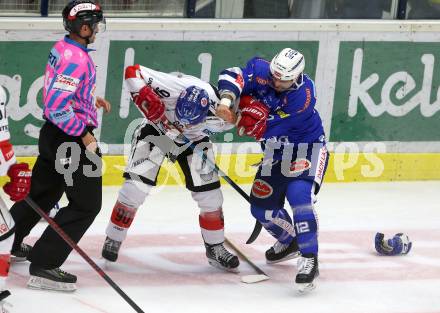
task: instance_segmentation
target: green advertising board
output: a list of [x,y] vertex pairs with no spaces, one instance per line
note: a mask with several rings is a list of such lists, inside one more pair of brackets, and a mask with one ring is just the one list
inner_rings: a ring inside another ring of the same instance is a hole
[[[329,142],[328,147],[332,153],[326,179],[340,181],[423,179],[439,179],[440,134],[438,130],[440,109],[439,40],[440,23],[431,21],[369,21],[271,20],[258,21],[240,20],[170,20],[139,18],[121,19],[111,18],[108,31],[99,34],[93,46],[97,51],[91,53],[97,67],[96,95],[104,97],[112,103],[112,112],[102,116],[101,127],[95,133],[102,143],[110,173],[105,178],[107,182],[121,183],[121,170],[125,162],[122,156],[128,146],[122,145],[125,140],[129,141],[132,128],[141,117],[124,86],[124,67],[136,63],[164,72],[182,72],[216,84],[219,72],[225,68],[246,65],[246,61],[255,56],[271,59],[275,53],[286,47],[298,48],[305,56],[307,74],[316,81],[317,107]],[[40,19],[30,22],[28,18],[0,19],[0,84],[8,91],[7,111],[13,145],[18,156],[33,156],[37,154],[37,141],[42,123],[42,93],[44,69],[50,49],[64,34],[61,18]],[[253,164],[259,157],[259,144],[250,138],[237,136],[235,130],[214,136],[213,141],[220,143],[250,141],[245,145],[218,145],[217,150],[220,165]],[[236,179],[243,178],[239,171],[231,174]],[[241,156],[245,156],[245,161],[230,161]]]
[[361,41],[357,42],[340,42],[335,94],[331,127],[330,141],[438,141],[440,137],[440,132],[436,131],[440,122],[440,43],[406,42],[370,42]]
[[[363,141],[437,142],[440,136],[438,129],[440,114],[440,77],[439,72],[440,44],[436,42],[392,41],[341,41],[329,46],[322,39],[294,41],[247,41],[222,39],[218,41],[170,40],[122,40],[109,36],[107,43],[91,55],[99,66],[98,85],[104,86],[102,95],[113,104],[112,113],[103,116],[100,137],[101,141],[111,145],[123,143],[128,125],[140,115],[124,90],[123,74],[125,66],[137,63],[163,72],[183,72],[203,79],[215,84],[220,71],[231,66],[245,66],[247,60],[255,56],[270,59],[279,50],[288,46],[294,47],[302,52],[306,59],[306,72],[313,78],[318,77],[317,90],[335,90],[327,97],[318,97],[318,102],[332,108],[327,112],[320,110],[324,125],[330,125],[328,135],[331,142]],[[7,110],[10,122],[11,134],[15,145],[36,145],[42,122],[42,97],[43,75],[48,53],[55,41],[24,41],[2,41],[0,47],[0,83],[7,90],[8,96]],[[246,137],[239,137],[232,131],[233,136],[218,135],[213,138],[215,142],[244,141],[251,140]],[[335,51],[336,58],[325,57]]]
[[[151,68],[165,72],[181,72],[202,78],[216,85],[218,74],[222,69],[234,66],[245,66],[247,60],[255,56],[259,56],[270,60],[276,52],[287,46],[294,46],[304,54],[306,59],[306,72],[313,78],[316,74],[316,70],[319,41],[303,41],[299,42],[281,41],[273,42],[251,41],[237,42],[219,41],[117,41],[110,40],[107,69],[97,69],[106,71],[106,79],[105,98],[109,100],[113,106],[112,112],[103,117],[101,131],[101,141],[110,144],[123,144],[125,132],[130,122],[141,116],[132,103],[126,102],[128,113],[122,113],[121,106],[121,96],[123,92],[123,79],[124,65],[128,65],[138,63]],[[48,54],[54,42],[12,42],[3,42],[0,46],[0,84],[4,86],[8,93],[8,111],[12,138],[15,145],[36,145],[40,127],[43,123],[42,114],[42,91],[44,70]],[[223,133],[213,137],[214,142],[223,142],[225,137]],[[234,141],[243,141],[251,139],[244,137],[240,137],[233,135]],[[134,57],[127,62],[127,51],[131,51]],[[99,58],[102,51],[93,52],[94,59]]]

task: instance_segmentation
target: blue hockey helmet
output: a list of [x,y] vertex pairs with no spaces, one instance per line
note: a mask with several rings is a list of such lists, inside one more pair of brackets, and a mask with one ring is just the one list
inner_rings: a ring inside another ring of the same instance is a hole
[[175,111],[176,117],[182,124],[187,125],[193,125],[198,124],[204,121],[208,113],[209,107],[209,97],[207,92],[203,89],[199,87],[195,86],[191,86],[182,91],[177,101]]
[[385,239],[383,233],[377,233],[375,237],[375,248],[377,252],[381,255],[393,256],[396,255],[403,255],[408,254],[412,247],[412,243],[408,236],[402,233],[397,233],[393,238],[389,239]]

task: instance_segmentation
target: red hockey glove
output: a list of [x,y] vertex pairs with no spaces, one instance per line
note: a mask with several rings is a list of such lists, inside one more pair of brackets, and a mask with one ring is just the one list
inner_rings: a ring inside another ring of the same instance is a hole
[[9,195],[12,201],[20,201],[24,199],[28,194],[30,190],[31,182],[31,175],[32,173],[27,163],[19,163],[17,164],[13,164],[8,170],[7,174],[10,178],[10,182],[6,183],[3,187],[5,193]]
[[161,100],[152,89],[147,86],[140,89],[138,95],[134,96],[133,99],[134,102],[139,109],[146,118],[153,122],[159,121],[164,115],[165,110],[165,106]]
[[239,109],[240,107],[240,115],[239,120],[237,124],[238,133],[240,136],[247,135],[256,138],[258,141],[262,137],[266,129],[266,122],[268,117],[269,111],[266,105],[256,100],[250,96],[242,96],[240,99]]

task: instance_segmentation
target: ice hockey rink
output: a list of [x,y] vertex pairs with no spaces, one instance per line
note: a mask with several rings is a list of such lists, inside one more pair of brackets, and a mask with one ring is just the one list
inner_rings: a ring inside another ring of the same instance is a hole
[[[242,261],[239,273],[226,273],[209,266],[206,259],[198,224],[198,211],[187,190],[178,186],[159,187],[140,209],[124,243],[117,263],[106,265],[100,255],[106,225],[119,187],[104,187],[103,208],[96,220],[79,244],[93,259],[145,312],[201,312],[218,313],[243,312],[372,313],[429,313],[440,312],[440,209],[438,197],[440,182],[391,182],[387,183],[328,183],[323,186],[316,205],[320,224],[320,275],[317,289],[307,295],[297,295],[293,282],[296,271],[296,259],[272,266],[265,264],[264,252],[274,241],[264,230],[253,245],[244,244],[254,224],[246,202],[238,193],[228,186],[223,185],[226,236],[241,248],[248,257],[270,276],[270,280],[254,284],[241,283],[240,276],[256,273],[249,265]],[[79,276],[75,293],[63,293],[31,290],[26,288],[29,262],[12,264],[8,283],[12,294],[7,300],[12,304],[9,311],[20,313],[62,313],[76,312],[105,313],[136,312],[74,251],[62,268]],[[374,235],[379,231],[389,237],[398,232],[406,233],[413,242],[413,248],[407,256],[384,257],[376,254],[374,248]],[[47,224],[40,222],[26,242],[32,243]],[[243,186],[246,191],[251,186]]]

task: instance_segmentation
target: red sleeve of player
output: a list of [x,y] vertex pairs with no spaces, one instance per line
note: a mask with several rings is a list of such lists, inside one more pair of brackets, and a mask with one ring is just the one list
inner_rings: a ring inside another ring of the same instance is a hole
[[125,71],[125,81],[129,91],[130,91],[133,102],[135,103],[137,107],[146,118],[153,122],[159,121],[164,115],[165,110],[165,106],[159,96],[148,86],[146,84],[142,76],[140,69],[140,65],[137,64],[132,66],[128,66]]

